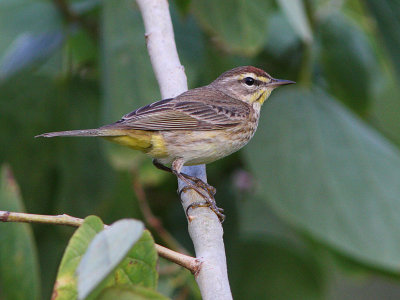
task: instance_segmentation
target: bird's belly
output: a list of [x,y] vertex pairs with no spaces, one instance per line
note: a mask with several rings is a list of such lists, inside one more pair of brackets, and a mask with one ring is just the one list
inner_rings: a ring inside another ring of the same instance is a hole
[[247,143],[254,133],[247,130],[242,130],[239,128],[231,129],[208,131],[187,131],[171,132],[167,131],[161,133],[164,139],[167,150],[169,155],[168,159],[164,159],[164,163],[170,163],[177,158],[182,158],[186,161],[185,165],[207,164],[229,155],[243,147]]

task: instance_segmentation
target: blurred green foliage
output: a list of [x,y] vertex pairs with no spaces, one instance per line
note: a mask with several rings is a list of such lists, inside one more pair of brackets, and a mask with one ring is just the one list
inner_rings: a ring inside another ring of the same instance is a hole
[[[208,166],[209,182],[218,188],[217,201],[226,210],[227,219],[224,225],[229,275],[235,299],[395,299],[399,297],[400,221],[400,90],[399,86],[400,2],[387,0],[364,0],[344,1],[322,0],[192,1],[181,0],[170,2],[177,46],[191,88],[206,84],[228,69],[247,64],[263,68],[274,77],[295,80],[299,84],[275,92],[264,106],[258,132],[245,150]],[[143,191],[152,209],[179,244],[192,251],[186,228],[186,221],[177,196],[175,178],[152,167],[149,159],[142,155],[97,139],[69,139],[35,140],[34,136],[42,132],[95,127],[117,120],[124,114],[144,104],[159,100],[160,95],[146,50],[142,20],[134,0],[0,0],[0,163],[9,163],[20,186],[22,197],[13,192],[15,183],[2,177],[0,196],[0,210],[23,210],[22,198],[28,212],[46,214],[69,214],[78,217],[96,213],[107,224],[124,217],[142,218],[139,202]],[[0,241],[7,239],[8,249],[0,242],[0,299],[21,299],[11,291],[35,290],[23,299],[49,298],[61,258],[72,232],[69,228],[34,225],[34,243],[28,225],[0,224]],[[159,290],[167,297],[182,299],[200,299],[191,274],[161,260],[160,265]],[[134,295],[144,298],[150,291],[138,289],[122,291],[111,290],[104,292],[103,298]],[[5,262],[15,260],[16,251],[10,250],[17,245],[25,259],[11,271]],[[156,242],[173,247],[164,237],[153,232]],[[23,267],[26,287],[21,288]],[[38,250],[40,272],[37,263],[35,246]]]

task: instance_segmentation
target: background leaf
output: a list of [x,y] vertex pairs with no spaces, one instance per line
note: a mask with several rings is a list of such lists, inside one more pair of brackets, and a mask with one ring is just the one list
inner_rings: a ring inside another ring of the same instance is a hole
[[48,55],[61,45],[62,36],[61,29],[61,21],[55,6],[51,2],[38,0],[31,1],[27,0],[6,0],[0,2],[0,78],[4,78],[18,71],[39,59]]
[[23,69],[23,68],[40,59],[47,58],[56,49],[60,46],[63,39],[63,35],[61,31],[57,32],[49,33],[43,33],[34,35],[29,33],[20,35],[17,38],[10,46],[3,58],[0,65],[0,80],[4,80],[6,78]]
[[400,26],[400,1],[380,0],[366,0],[365,2],[367,7],[369,8],[369,12],[376,20],[379,32],[378,36],[382,38],[385,44],[386,48],[391,56],[393,63],[398,75],[400,75],[400,58],[398,54],[398,50],[400,47],[400,33],[398,29]]
[[326,79],[326,83],[330,92],[353,109],[360,112],[365,112],[371,100],[374,77],[378,75],[377,60],[369,43],[367,37],[355,23],[343,15],[336,12],[325,16],[318,26],[319,35],[321,43],[320,54],[321,65]]
[[295,31],[301,38],[304,42],[308,43],[312,42],[313,37],[312,32],[306,13],[303,2],[302,0],[278,0],[279,5],[281,6],[282,10],[286,15],[290,23]]
[[[219,1],[217,2],[210,0],[204,1],[193,1],[192,4],[195,15],[203,27],[217,37],[218,41],[229,51],[250,55],[256,53],[262,46],[266,40],[267,27],[268,21],[268,16],[272,9],[272,5],[271,1],[258,0],[254,1],[243,1],[239,0],[231,1]],[[235,22],[230,22],[230,20],[235,20]]]
[[[261,132],[245,151],[247,160],[252,170],[261,181],[260,191],[264,193],[264,197],[283,218],[343,253],[377,267],[396,272],[398,271],[399,250],[395,241],[400,238],[398,228],[400,206],[398,201],[400,173],[400,157],[398,151],[374,130],[366,126],[321,91],[306,91],[299,89],[284,89],[268,105],[268,118],[261,127]],[[274,172],[264,171],[272,168]],[[265,130],[273,126],[274,130]]]
[[[32,231],[30,225],[24,224],[0,223],[0,298],[9,300],[26,299],[41,299],[39,269],[37,253]],[[21,197],[18,186],[12,174],[11,169],[6,165],[2,165],[0,173],[0,210],[9,211],[24,212],[25,209]]]

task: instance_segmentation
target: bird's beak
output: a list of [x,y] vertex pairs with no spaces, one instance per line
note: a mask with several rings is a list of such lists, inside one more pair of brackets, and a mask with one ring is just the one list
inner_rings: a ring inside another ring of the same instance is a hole
[[272,79],[268,84],[269,87],[278,87],[282,85],[295,84],[296,82],[290,80],[278,79]]

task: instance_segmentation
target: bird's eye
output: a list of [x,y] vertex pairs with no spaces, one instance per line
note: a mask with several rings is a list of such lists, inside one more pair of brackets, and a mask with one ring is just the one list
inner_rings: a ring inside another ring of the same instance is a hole
[[244,77],[244,83],[249,86],[250,86],[254,85],[255,81],[254,78],[250,77],[246,77],[245,79]]

